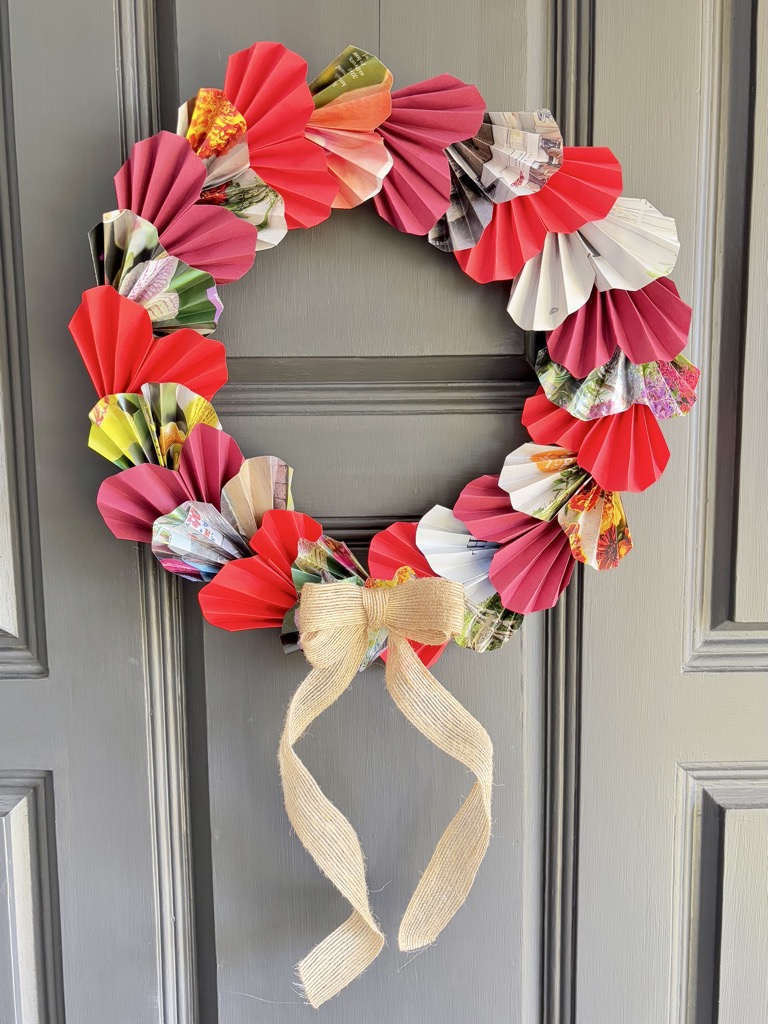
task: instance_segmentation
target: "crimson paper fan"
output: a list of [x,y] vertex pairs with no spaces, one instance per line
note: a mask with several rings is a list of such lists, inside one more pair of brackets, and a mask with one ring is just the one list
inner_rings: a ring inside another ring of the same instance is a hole
[[129,158],[114,178],[118,208],[129,209],[154,225],[158,232],[160,242],[167,251],[192,267],[208,273],[219,283],[229,283],[242,277],[253,265],[257,235],[255,227],[222,207],[197,205],[206,175],[205,166],[184,137],[162,131],[132,146]]
[[553,607],[570,580],[575,564],[568,538],[557,521],[543,522],[528,517],[532,526],[515,539],[503,544],[493,557],[490,570],[490,580],[499,593],[503,606],[520,614],[527,614]]
[[448,159],[444,151],[447,146],[473,136],[479,128],[486,104],[476,88],[448,75],[441,75],[392,93],[392,110],[386,121],[377,129],[393,158],[393,167],[384,179],[381,191],[374,198],[377,212],[385,220],[400,231],[421,235],[427,234],[449,206],[451,182]]
[[571,233],[589,222],[605,218],[623,188],[621,166],[611,151],[604,147],[564,147],[562,166],[537,193],[517,197],[495,206],[490,224],[485,229],[477,245],[470,249],[456,251],[454,255],[465,273],[480,283],[510,279],[516,276],[526,262],[541,251],[548,233]]
[[579,420],[547,399],[542,389],[526,401],[521,420],[537,444],[558,444],[576,453],[579,465],[590,473],[602,489],[609,491],[643,491],[660,478],[668,462],[670,453],[658,422],[647,405],[635,404],[623,412],[587,421]]
[[194,330],[184,328],[158,339],[153,339],[151,318],[142,306],[122,296],[108,284],[84,291],[81,303],[70,322],[69,327],[99,398],[112,394],[138,392],[143,384],[150,382],[182,384],[209,400],[227,380],[225,348],[220,342],[202,336]]
[[107,526],[116,538],[151,543],[153,524],[158,517],[169,513],[189,499],[190,495],[179,473],[154,464],[144,463],[121,472],[103,481],[97,494],[97,506]]
[[204,424],[198,424],[190,432],[182,448],[178,472],[194,501],[209,503],[220,509],[222,487],[237,474],[245,459],[234,438],[225,432]]
[[531,526],[531,516],[516,511],[512,508],[509,494],[499,487],[499,475],[484,475],[469,482],[463,489],[453,509],[454,515],[464,523],[473,535],[479,539],[501,544],[512,540],[524,534]]
[[[397,522],[376,534],[371,541],[368,556],[368,570],[373,579],[391,580],[399,568],[406,566],[411,568],[419,578],[436,577],[425,557],[416,545],[417,523]],[[415,652],[424,665],[428,668],[434,665],[440,657],[447,645],[432,646],[409,641]]]
[[547,346],[553,360],[567,368],[575,377],[582,378],[609,360],[618,346],[633,363],[668,361],[676,357],[686,346],[693,311],[680,297],[675,284],[667,278],[659,278],[636,292],[613,289],[604,292],[594,288],[587,302],[547,336]]
[[315,104],[307,82],[307,62],[280,43],[259,42],[230,56],[224,84],[224,93],[246,120],[250,166],[265,182],[280,194],[285,204],[286,223],[289,228],[309,228],[327,219],[331,211],[331,205],[338,191],[338,182],[329,171],[322,149],[303,136]]

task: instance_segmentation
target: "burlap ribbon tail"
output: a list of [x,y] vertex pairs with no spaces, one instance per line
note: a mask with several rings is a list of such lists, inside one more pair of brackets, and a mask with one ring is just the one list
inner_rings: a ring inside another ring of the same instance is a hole
[[351,583],[305,585],[302,591],[300,621],[303,650],[313,668],[291,699],[278,754],[287,814],[300,840],[321,869],[353,907],[352,915],[308,954],[296,968],[308,1001],[316,1008],[339,992],[371,964],[386,942],[369,904],[363,852],[356,832],[344,815],[329,801],[293,748],[315,719],[341,696],[356,674],[366,650],[370,630],[385,627],[389,635],[385,685],[398,708],[427,739],[473,772],[477,781],[442,836],[404,914],[399,931],[400,950],[414,950],[433,943],[468,895],[490,839],[493,748],[486,730],[426,669],[407,640],[436,646],[461,633],[465,599],[462,586],[439,578],[413,580],[393,588],[363,588]]

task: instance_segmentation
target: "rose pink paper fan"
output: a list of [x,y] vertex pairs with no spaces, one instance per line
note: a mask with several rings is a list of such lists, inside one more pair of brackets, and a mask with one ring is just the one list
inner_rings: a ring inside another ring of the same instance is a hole
[[246,120],[250,164],[254,171],[284,199],[287,228],[307,228],[320,223],[330,215],[332,203],[338,191],[338,183],[328,169],[323,151],[303,135],[314,109],[314,102],[306,80],[307,64],[300,56],[279,43],[259,42],[230,56],[224,84],[224,93]]
[[553,360],[566,367],[575,377],[582,378],[611,358],[618,346],[634,364],[672,360],[685,348],[690,328],[692,309],[681,299],[674,283],[667,278],[659,278],[638,291],[610,290],[604,291],[594,288],[587,302],[547,336],[547,346]]
[[609,213],[622,189],[622,173],[620,164],[611,151],[604,147],[563,147],[563,165],[539,191],[529,195],[517,197],[495,206],[492,219],[474,248],[454,252],[455,257],[464,271],[479,283],[510,279],[516,276],[526,262],[541,251],[548,233],[571,233],[589,222],[602,219]]
[[[368,570],[373,579],[391,580],[399,568],[406,566],[411,568],[419,578],[436,577],[426,559],[416,545],[417,523],[397,522],[373,537],[370,544],[368,559]],[[436,663],[447,645],[433,646],[409,641],[417,655],[426,667],[430,667]]]
[[374,198],[377,211],[382,218],[400,231],[421,235],[426,234],[449,207],[451,182],[448,159],[444,151],[448,145],[471,137],[476,133],[482,121],[485,103],[477,89],[449,75],[442,75],[392,93],[392,109],[388,118],[378,129],[393,159],[393,167],[384,179],[381,191]]
[[209,400],[228,379],[224,346],[216,340],[203,337],[196,331],[184,328],[158,339],[153,339],[151,318],[142,306],[122,296],[110,286],[102,285],[85,291],[78,308],[70,321],[69,328],[99,397],[121,393],[138,392],[143,384],[150,382],[182,384]]
[[579,465],[589,473],[605,491],[643,491],[659,479],[667,465],[670,453],[658,422],[647,405],[635,404],[623,412],[583,422],[549,401],[541,388],[524,406],[522,421],[537,444],[558,444],[576,453]]
[[192,267],[208,273],[219,283],[229,283],[242,277],[254,262],[257,233],[253,226],[222,207],[197,205],[206,175],[205,166],[184,138],[168,132],[162,131],[132,146],[129,158],[114,178],[119,209],[129,209],[154,225],[158,232],[160,242],[167,251]]
[[262,525],[252,539],[251,545],[257,552],[254,556],[231,562],[224,566],[213,581],[204,587],[199,596],[204,617],[214,625],[230,630],[276,627],[282,626],[285,614],[296,602],[297,594],[291,575],[291,566],[297,555],[299,539],[318,540],[322,534],[322,526],[310,517],[300,513],[274,510],[265,513]]
[[499,475],[484,475],[469,482],[463,489],[453,509],[454,515],[464,523],[473,535],[479,539],[502,544],[523,535],[531,526],[531,517],[512,509],[509,494],[499,487]]
[[231,436],[204,423],[193,427],[181,448],[178,471],[150,463],[133,466],[105,480],[98,491],[97,505],[109,529],[119,539],[152,542],[152,524],[158,516],[168,514],[186,501],[208,502],[220,510],[221,492],[224,484],[237,474],[243,461],[242,453]]

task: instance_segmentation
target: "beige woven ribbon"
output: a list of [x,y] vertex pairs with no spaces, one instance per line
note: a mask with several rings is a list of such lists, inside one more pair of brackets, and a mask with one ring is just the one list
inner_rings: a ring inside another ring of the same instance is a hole
[[421,663],[407,640],[439,646],[462,631],[465,599],[461,585],[439,578],[416,579],[393,588],[363,588],[351,583],[304,585],[301,598],[301,630],[303,650],[313,668],[291,700],[278,754],[287,814],[306,850],[354,908],[350,917],[316,947],[297,966],[298,975],[310,1004],[317,1008],[357,977],[376,957],[386,942],[370,908],[362,847],[353,826],[326,797],[293,748],[317,717],[347,690],[366,652],[370,630],[385,627],[389,635],[385,685],[399,709],[424,736],[473,772],[477,780],[467,798],[446,829],[408,905],[399,930],[399,947],[410,951],[432,943],[465,900],[488,845],[491,830],[492,746],[488,733]]

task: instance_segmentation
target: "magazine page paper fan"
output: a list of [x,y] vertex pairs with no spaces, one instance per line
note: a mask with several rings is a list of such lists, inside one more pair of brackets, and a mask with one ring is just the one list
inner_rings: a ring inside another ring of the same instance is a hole
[[369,575],[348,546],[344,543],[322,533],[319,537],[301,537],[298,541],[297,553],[291,568],[292,576],[299,592],[305,583],[331,583],[345,581],[355,582],[362,586],[369,579]]
[[150,543],[152,539],[152,526],[157,518],[170,512],[191,498],[179,474],[156,464],[143,463],[127,469],[103,480],[97,495],[97,506],[107,526],[115,537],[119,539]]
[[275,456],[261,456],[245,460],[236,475],[227,481],[221,491],[221,511],[229,523],[245,540],[250,540],[262,523],[264,513],[272,509],[293,510],[293,501],[291,492],[292,468]]
[[496,591],[490,583],[488,573],[493,555],[498,548],[498,544],[474,538],[465,525],[455,517],[452,511],[437,504],[422,517],[417,526],[415,542],[436,575],[461,583],[468,598],[479,603],[494,595]]
[[205,619],[211,624],[230,631],[261,628],[281,627],[286,612],[296,603],[296,590],[289,573],[281,570],[255,556],[231,561],[223,566],[213,581],[207,584],[199,593],[199,602]]
[[84,291],[80,305],[71,319],[69,328],[99,397],[126,392],[137,392],[146,382],[179,383],[210,399],[228,379],[224,345],[188,329],[182,329],[171,335],[154,340],[149,315],[143,307],[122,296],[110,286],[104,285]]
[[646,201],[621,197],[616,201],[610,213],[603,220],[585,225],[577,232],[570,234],[548,234],[542,252],[528,261],[514,281],[507,310],[517,324],[526,330],[554,331],[568,316],[581,308],[589,300],[594,284],[599,290],[620,289],[633,291],[643,288],[656,278],[666,276],[673,271],[679,248],[674,220],[663,216]]
[[234,179],[221,185],[204,188],[200,198],[200,203],[215,206],[222,206],[257,229],[256,244],[256,252],[274,248],[286,236],[288,229],[285,212],[285,204],[281,195],[261,178],[250,166]]
[[658,422],[648,406],[637,403],[624,412],[585,422],[550,402],[542,389],[526,401],[521,419],[536,443],[559,444],[576,452],[578,462],[605,491],[642,491],[658,480],[666,467],[670,453]]
[[677,288],[670,279],[663,277],[652,281],[643,288],[632,291],[617,289],[602,291],[595,287],[584,305],[547,336],[547,346],[552,359],[565,367],[576,377],[584,378],[593,370],[607,362],[618,347],[632,363],[672,361],[686,346],[690,329],[692,310],[680,297]]
[[148,383],[143,386],[140,393],[111,394],[101,399],[88,415],[92,423],[88,446],[123,469],[149,461],[174,470],[178,468],[181,449],[187,436],[195,425],[202,423],[221,429],[214,409],[208,401],[185,387],[171,383]]
[[450,188],[449,205],[446,211],[429,231],[428,238],[431,244],[442,251],[453,252],[472,248],[478,243],[493,216],[494,204],[482,186],[474,178],[460,156],[454,153],[454,146],[446,150],[450,174]]
[[379,192],[384,178],[392,166],[392,158],[375,129],[390,115],[392,74],[375,56],[360,48],[350,46],[309,85],[315,107],[305,133],[307,138],[324,149],[329,170],[339,181],[339,191],[333,202],[333,208],[353,208]]
[[549,234],[574,232],[588,221],[603,218],[610,212],[621,190],[622,176],[620,165],[609,149],[597,147],[564,147],[561,167],[538,192],[518,197],[495,207],[491,222],[474,248],[456,253],[456,258],[464,272],[480,283],[517,277],[525,265],[543,250]]
[[209,274],[217,283],[229,283],[242,277],[252,267],[256,245],[256,233],[253,226],[236,217],[228,210],[196,205],[205,180],[205,167],[184,138],[162,131],[133,145],[128,159],[114,178],[119,209],[129,209],[155,226],[161,244],[167,252],[193,267]]
[[494,556],[490,571],[491,581],[498,591],[503,606],[522,615],[554,607],[560,595],[570,581],[575,563],[567,536],[556,521],[545,522],[526,517],[531,526],[517,538],[502,545]]
[[178,472],[189,493],[196,501],[211,504],[219,511],[223,485],[238,473],[244,462],[244,457],[234,438],[224,431],[200,422],[191,429],[182,447],[178,465]]
[[154,335],[170,333],[181,328],[191,328],[205,335],[212,333],[223,309],[213,278],[208,274],[189,266],[167,252],[159,243],[156,227],[129,210],[116,210],[104,214],[101,222],[88,234],[97,283],[110,285],[126,298],[143,306],[149,314]]
[[568,538],[574,558],[598,570],[605,570],[618,567],[620,561],[632,548],[632,540],[619,492],[607,492],[595,484],[571,498],[558,514],[558,521]]
[[499,487],[499,475],[485,475],[469,482],[463,489],[453,509],[454,515],[464,523],[475,537],[502,544],[521,536],[531,528],[531,517],[511,509],[510,495]]
[[563,448],[526,443],[508,455],[499,478],[499,486],[509,493],[511,506],[516,510],[539,520],[551,521],[572,496],[582,490],[589,479],[589,474],[579,466],[575,454]]
[[604,364],[581,379],[572,376],[566,368],[550,360],[545,349],[540,351],[536,364],[536,373],[548,399],[578,419],[590,420],[623,412],[636,403],[648,405],[657,420],[686,415],[696,402],[696,387],[701,373],[686,357],[680,355],[670,362],[665,361],[637,364],[631,363],[620,349],[616,349],[614,355]]
[[449,75],[442,75],[397,91],[392,96],[391,114],[378,130],[395,162],[374,200],[378,214],[397,229],[407,233],[425,235],[449,207],[451,183],[446,147],[474,135],[482,120],[485,104],[477,89]]
[[201,502],[185,502],[173,511],[158,518],[153,525],[152,538],[152,552],[167,571],[196,582],[208,582],[214,578],[223,566],[234,559],[249,557],[249,547],[212,504]]
[[[434,577],[435,574],[423,554],[416,545],[417,524],[409,522],[396,522],[389,527],[375,535],[371,541],[368,554],[368,566],[371,577],[386,580],[393,579],[398,571],[404,567],[410,568],[418,578]],[[441,656],[447,645],[431,646],[409,641],[415,652],[426,667],[432,667]]]
[[323,151],[303,136],[314,109],[314,102],[306,81],[307,64],[300,56],[279,43],[259,42],[229,57],[223,92],[246,120],[250,167],[283,198],[287,228],[312,227],[328,218],[339,183],[328,170]]

